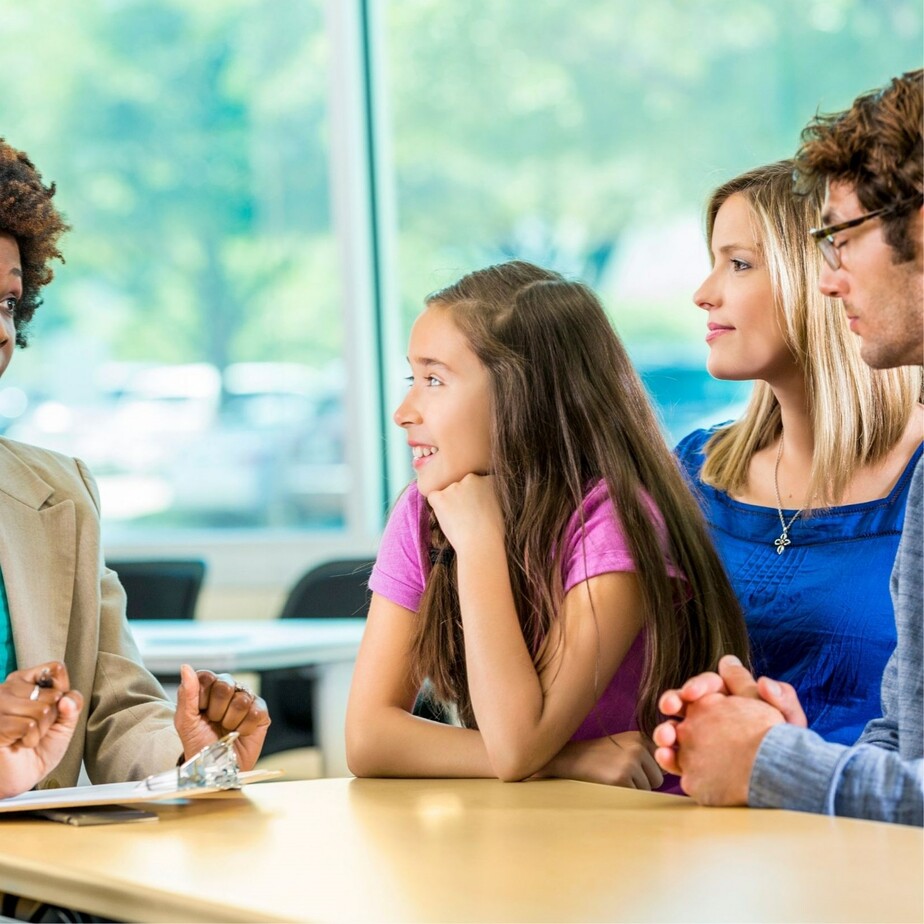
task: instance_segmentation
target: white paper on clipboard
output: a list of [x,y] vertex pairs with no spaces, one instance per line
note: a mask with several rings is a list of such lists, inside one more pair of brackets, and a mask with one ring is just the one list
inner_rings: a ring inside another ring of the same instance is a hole
[[[217,786],[203,786],[152,790],[148,788],[143,780],[118,783],[34,791],[30,791],[14,797],[0,800],[0,814],[48,809],[96,805],[121,804],[193,798],[225,790]],[[238,773],[242,786],[275,778],[283,775],[281,770],[252,770]]]

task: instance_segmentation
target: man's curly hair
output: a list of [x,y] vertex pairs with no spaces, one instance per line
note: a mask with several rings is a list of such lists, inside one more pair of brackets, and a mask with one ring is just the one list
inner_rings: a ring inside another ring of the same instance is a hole
[[20,252],[23,292],[15,314],[16,342],[19,347],[27,346],[27,327],[37,308],[43,303],[39,292],[53,279],[53,271],[49,264],[54,259],[64,260],[56,242],[69,227],[53,202],[56,189],[54,182],[49,186],[44,185],[40,174],[25,153],[18,151],[0,137],[0,233],[10,234],[17,242]]
[[901,263],[916,259],[916,249],[909,219],[910,211],[920,206],[924,192],[924,138],[921,133],[924,113],[924,71],[919,69],[895,78],[884,88],[861,95],[847,111],[828,115],[818,114],[802,132],[802,144],[795,158],[798,184],[803,190],[831,179],[854,187],[859,203],[870,212],[905,200],[908,204],[897,212],[883,217],[884,238],[893,249],[893,262]]

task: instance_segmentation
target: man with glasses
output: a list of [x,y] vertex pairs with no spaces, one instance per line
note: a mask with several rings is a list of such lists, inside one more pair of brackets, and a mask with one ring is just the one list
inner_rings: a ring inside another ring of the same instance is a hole
[[[889,206],[879,208],[855,218],[834,224],[830,224],[818,229],[810,229],[810,235],[818,245],[826,263],[833,270],[838,270],[842,266],[839,251],[847,240],[836,240],[835,235],[868,222],[872,219],[900,214],[903,209],[919,206],[924,199],[924,194],[916,194],[911,197]],[[825,212],[830,217],[831,213],[830,209]]]
[[[922,825],[924,821],[924,609],[924,466],[919,463],[914,473],[891,587],[897,627],[897,647],[885,670],[882,687],[883,716],[870,722],[854,747],[830,744],[808,729],[795,692],[790,686],[764,677],[757,681],[731,656],[722,659],[718,672],[692,678],[681,689],[665,691],[659,704],[663,713],[673,717],[655,729],[656,756],[663,769],[682,776],[682,788],[702,804],[774,807]],[[870,366],[881,369],[924,363],[924,158],[922,87],[923,71],[918,70],[896,79],[880,92],[862,95],[847,112],[816,118],[805,130],[797,161],[800,184],[825,183],[824,226],[811,232],[825,258],[819,286],[826,295],[842,299],[852,332],[859,336],[861,355]]]

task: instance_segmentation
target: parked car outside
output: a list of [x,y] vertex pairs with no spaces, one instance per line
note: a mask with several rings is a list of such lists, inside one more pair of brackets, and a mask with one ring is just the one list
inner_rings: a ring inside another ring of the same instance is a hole
[[324,374],[303,365],[290,363],[254,362],[233,364],[225,370],[219,408],[211,424],[196,436],[170,466],[168,477],[172,490],[174,511],[186,525],[292,527],[306,525],[341,525],[349,479],[345,464],[343,391],[342,378],[337,374]]

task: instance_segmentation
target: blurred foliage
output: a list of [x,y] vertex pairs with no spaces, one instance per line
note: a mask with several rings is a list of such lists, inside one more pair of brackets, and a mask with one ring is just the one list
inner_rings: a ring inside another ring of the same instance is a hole
[[[841,109],[859,92],[921,63],[922,11],[919,0],[518,0],[488,5],[479,0],[384,0],[387,136],[396,173],[400,303],[409,318],[425,293],[481,263],[516,255],[553,265],[609,291],[630,231],[697,213],[708,188],[738,170],[792,153],[802,124],[817,110]],[[275,359],[320,363],[341,353],[340,297],[331,227],[327,133],[328,44],[321,0],[88,0],[68,5],[57,0],[3,1],[2,30],[7,61],[1,135],[27,152],[59,188],[60,202],[75,228],[64,244],[68,260],[35,323],[39,337],[58,331],[107,343],[112,356],[162,361]],[[626,304],[626,330],[644,337],[684,337],[689,322],[672,320],[673,292],[641,299]],[[629,269],[657,287],[672,251]]]
[[74,5],[38,0],[4,20],[3,33],[15,56],[15,90],[6,106],[6,139],[29,153],[46,177],[58,182],[60,203],[75,229],[64,244],[68,262],[36,322],[45,331],[65,324],[77,333],[109,339],[119,358],[170,361],[208,359],[220,367],[238,359],[266,358],[319,363],[340,354],[338,281],[332,267],[326,138],[327,48],[320,0],[283,4],[260,0],[185,2],[166,0],[93,0]]
[[[407,318],[417,312],[423,294],[454,275],[491,260],[522,256],[576,275],[607,293],[627,235],[641,227],[656,227],[685,215],[698,215],[708,190],[741,170],[792,155],[802,127],[815,112],[844,109],[857,94],[921,63],[922,9],[919,0],[583,0],[537,0],[486,5],[478,0],[395,0],[387,5],[387,58],[399,208],[401,297]],[[688,324],[674,322],[662,275],[675,253],[666,246],[657,259],[630,269],[661,293],[646,303],[648,319],[622,305],[630,333],[683,336]]]

